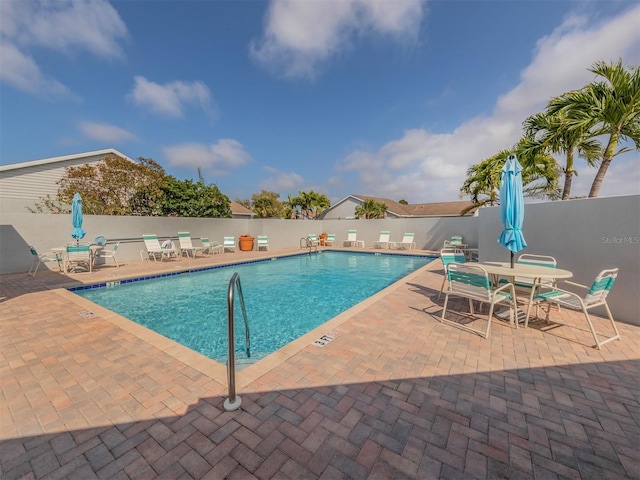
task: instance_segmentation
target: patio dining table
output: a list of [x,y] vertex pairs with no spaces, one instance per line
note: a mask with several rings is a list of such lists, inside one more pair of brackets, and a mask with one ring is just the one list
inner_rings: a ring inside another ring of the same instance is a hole
[[[492,277],[492,281],[494,285],[498,284],[500,277],[507,277],[512,284],[516,277],[521,277],[533,279],[533,283],[528,301],[531,302],[535,291],[535,287],[543,280],[548,280],[553,281],[559,279],[565,279],[573,277],[573,273],[568,270],[539,265],[535,265],[515,262],[512,269],[510,262],[479,262],[475,264],[482,267]],[[516,294],[516,306],[517,304],[517,292]],[[500,317],[499,313],[495,314]]]

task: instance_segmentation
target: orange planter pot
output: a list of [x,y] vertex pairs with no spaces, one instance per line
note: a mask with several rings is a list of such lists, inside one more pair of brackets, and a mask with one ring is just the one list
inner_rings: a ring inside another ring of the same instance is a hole
[[242,251],[249,251],[253,250],[254,244],[254,237],[242,237],[242,235],[239,239],[239,249]]

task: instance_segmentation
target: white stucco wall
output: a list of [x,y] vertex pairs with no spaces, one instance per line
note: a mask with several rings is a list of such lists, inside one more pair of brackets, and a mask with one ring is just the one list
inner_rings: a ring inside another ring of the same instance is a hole
[[[640,325],[640,195],[570,200],[566,201],[526,204],[523,231],[528,247],[519,253],[550,255],[557,259],[558,267],[572,271],[575,276],[570,280],[582,284],[591,285],[596,275],[604,269],[618,267],[620,271],[616,282],[608,298],[608,302],[617,320]],[[498,207],[480,209],[478,227],[480,260],[509,260],[509,252],[496,242],[502,229]]]
[[[391,230],[391,241],[400,241],[404,232],[414,232],[418,249],[438,251],[451,235],[461,235],[470,246],[479,248],[481,260],[509,260],[509,252],[496,242],[502,228],[499,216],[499,207],[481,208],[477,217],[458,217],[364,220],[328,220],[216,219],[147,217],[85,216],[83,226],[90,241],[99,235],[122,242],[117,256],[124,261],[139,259],[143,233],[156,233],[161,237],[176,236],[178,231],[190,231],[193,238],[207,237],[221,242],[224,236],[247,233],[268,235],[272,249],[299,246],[300,239],[310,233],[335,233],[338,247],[346,239],[348,229],[357,229],[359,238],[368,246],[378,239],[380,230]],[[620,267],[620,274],[608,299],[616,320],[640,325],[640,195],[527,204],[523,230],[528,246],[522,253],[553,255],[557,259],[559,268],[571,270],[577,283],[590,284],[598,273],[605,268]],[[0,273],[26,272],[32,262],[27,246],[31,244],[42,252],[70,242],[71,223],[69,215],[54,215],[1,212],[0,217]]]

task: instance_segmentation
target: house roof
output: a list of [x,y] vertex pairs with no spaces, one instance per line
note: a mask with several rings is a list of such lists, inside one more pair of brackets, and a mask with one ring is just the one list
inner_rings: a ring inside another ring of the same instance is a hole
[[[332,208],[346,201],[350,198],[363,202],[368,199],[385,204],[388,212],[400,217],[447,216],[460,216],[461,212],[465,209],[473,206],[473,202],[469,201],[442,202],[434,203],[409,204],[405,205],[390,199],[365,195],[351,194],[341,200],[332,206]],[[476,210],[472,210],[465,215],[473,215]]]
[[112,148],[105,149],[62,156],[29,161],[9,164],[5,165],[0,165],[0,172],[35,166],[43,165],[84,158],[103,155],[114,155],[133,161],[131,158]]
[[254,212],[247,208],[243,205],[235,201],[231,200],[230,203],[230,208],[233,214],[240,215],[244,215],[251,216],[255,215]]

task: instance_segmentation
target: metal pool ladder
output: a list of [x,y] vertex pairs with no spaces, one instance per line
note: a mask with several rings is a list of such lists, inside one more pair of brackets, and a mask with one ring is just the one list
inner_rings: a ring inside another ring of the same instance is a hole
[[235,384],[235,334],[234,325],[235,321],[234,308],[234,293],[237,288],[245,326],[245,345],[247,357],[250,357],[250,334],[246,311],[239,275],[236,271],[230,280],[228,290],[228,354],[227,371],[229,395],[223,404],[226,411],[233,411],[241,407],[241,398],[236,395]]
[[306,248],[308,249],[308,253],[311,254],[312,250],[316,252],[317,252],[318,248],[316,243],[315,245],[308,237],[301,237],[300,240],[300,248],[302,249]]

